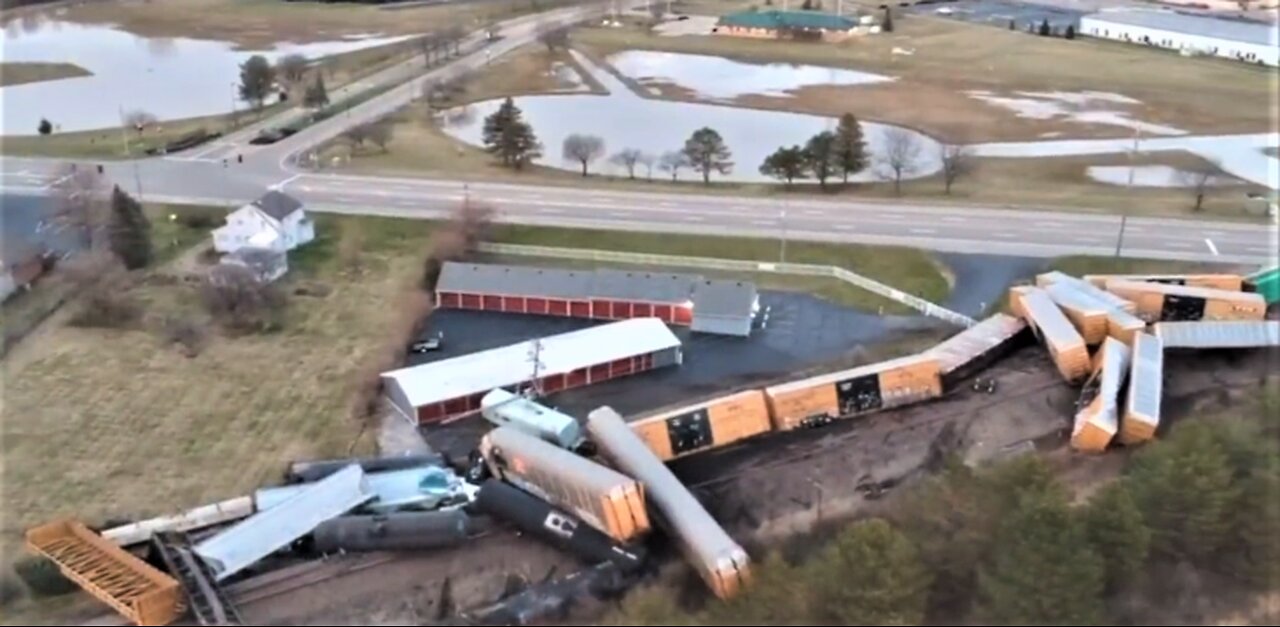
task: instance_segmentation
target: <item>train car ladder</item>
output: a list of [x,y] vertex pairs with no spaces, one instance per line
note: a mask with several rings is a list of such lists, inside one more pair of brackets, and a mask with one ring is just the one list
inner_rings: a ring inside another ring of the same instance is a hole
[[26,541],[30,550],[47,558],[59,567],[63,575],[137,625],[166,625],[174,621],[183,611],[179,586],[177,581],[97,534],[78,521],[62,520],[29,529],[26,533]]
[[192,614],[201,625],[213,626],[244,625],[243,621],[234,605],[227,596],[206,564],[193,552],[190,541],[185,533],[170,532],[153,535],[152,545],[167,569],[181,581]]

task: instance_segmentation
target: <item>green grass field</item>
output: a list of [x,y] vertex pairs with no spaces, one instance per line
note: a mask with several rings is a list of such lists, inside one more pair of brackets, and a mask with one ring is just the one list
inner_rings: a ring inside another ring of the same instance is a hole
[[0,87],[4,87],[29,83],[55,80],[90,75],[88,71],[76,65],[67,63],[6,62],[2,62],[0,66]]

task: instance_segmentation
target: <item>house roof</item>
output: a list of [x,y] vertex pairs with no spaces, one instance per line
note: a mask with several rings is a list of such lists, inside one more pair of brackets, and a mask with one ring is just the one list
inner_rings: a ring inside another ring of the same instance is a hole
[[[416,407],[490,391],[495,388],[514,385],[529,380],[534,369],[530,359],[531,341],[506,346],[434,362],[385,372],[381,378],[399,386],[408,402]],[[621,359],[648,354],[681,346],[680,340],[658,318],[634,318],[543,338],[538,356],[539,376],[563,374],[576,370]]]
[[281,221],[290,214],[302,208],[302,203],[294,197],[277,190],[271,190],[251,204],[266,214],[277,220]]
[[1174,11],[1146,10],[1112,10],[1087,15],[1083,19],[1122,25],[1133,26],[1219,39],[1263,45],[1274,45],[1277,41],[1276,29],[1273,25],[1249,21],[1187,14]]
[[846,31],[854,28],[857,24],[856,20],[827,13],[808,11],[791,11],[771,10],[769,11],[747,11],[729,14],[720,18],[717,24],[747,28],[775,29],[794,28]]

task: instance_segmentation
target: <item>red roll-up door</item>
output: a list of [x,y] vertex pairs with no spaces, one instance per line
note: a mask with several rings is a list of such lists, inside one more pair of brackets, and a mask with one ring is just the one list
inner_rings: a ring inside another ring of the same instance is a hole
[[502,310],[506,312],[515,313],[524,313],[525,307],[523,298],[514,296],[504,296],[502,299]]
[[653,306],[648,303],[634,303],[633,307],[632,316],[638,318],[653,316]]
[[459,294],[452,292],[439,292],[438,295],[439,306],[443,308],[456,308],[460,306],[461,301],[461,297]]
[[498,295],[483,295],[483,309],[490,311],[502,311],[502,297]]
[[417,408],[417,416],[419,423],[425,423],[437,421],[444,417],[444,409],[442,405],[438,404],[431,404],[422,406]]
[[610,378],[610,367],[608,363],[603,364],[598,364],[590,368],[589,375],[589,382],[593,383],[602,381]]
[[543,378],[540,381],[540,387],[544,393],[549,393],[561,390],[565,388],[565,379],[564,375],[551,375]]
[[570,303],[567,301],[556,299],[550,299],[548,302],[548,311],[551,315],[560,316],[566,316],[570,315]]
[[599,319],[612,319],[612,302],[607,300],[595,299],[591,302],[592,312],[592,317]]
[[582,386],[587,384],[587,369],[580,369],[572,372],[568,373],[565,387],[570,388]]
[[615,377],[624,376],[632,373],[634,370],[631,357],[626,359],[616,360],[610,364],[610,376]]
[[653,311],[653,315],[668,323],[672,322],[672,307],[668,305],[655,305]]
[[451,416],[467,412],[469,408],[468,406],[469,400],[466,396],[459,398],[451,399],[444,402],[444,412],[447,416]]
[[479,294],[461,294],[461,299],[460,304],[461,308],[477,310],[482,308],[483,304],[483,301]]
[[692,320],[692,309],[688,307],[680,306],[674,308],[674,314],[675,318],[673,322],[676,324],[687,325],[691,324]]
[[528,298],[526,301],[526,307],[527,313],[536,314],[544,314],[548,313],[548,303],[547,299],[539,298]]
[[588,301],[572,301],[570,307],[569,313],[570,317],[588,319],[592,317],[592,304]]
[[617,319],[627,319],[631,317],[631,311],[632,307],[630,302],[624,301],[614,301],[612,304],[612,318]]

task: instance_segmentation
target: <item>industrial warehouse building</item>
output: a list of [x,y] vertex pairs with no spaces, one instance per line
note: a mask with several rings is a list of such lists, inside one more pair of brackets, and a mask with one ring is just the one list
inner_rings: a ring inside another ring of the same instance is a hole
[[1080,33],[1088,36],[1179,50],[1186,54],[1216,56],[1272,66],[1280,65],[1280,52],[1275,26],[1263,23],[1188,14],[1171,11],[1145,10],[1113,10],[1088,15],[1081,18]]
[[859,26],[859,20],[837,15],[813,11],[768,10],[764,11],[751,10],[726,15],[720,18],[713,32],[726,36],[778,39],[784,38],[836,42],[845,40],[854,35]]
[[419,423],[430,422],[463,415],[480,410],[482,396],[496,388],[516,390],[532,387],[542,394],[578,387],[683,362],[682,343],[660,319],[650,317],[630,319],[439,361],[385,372],[381,376],[385,393],[392,406],[408,418]]
[[698,332],[745,337],[750,334],[759,305],[758,293],[754,284],[748,281],[708,279],[695,275],[609,269],[581,270],[449,262],[442,269],[436,288],[437,307],[610,320],[655,317],[669,324],[687,326]]

